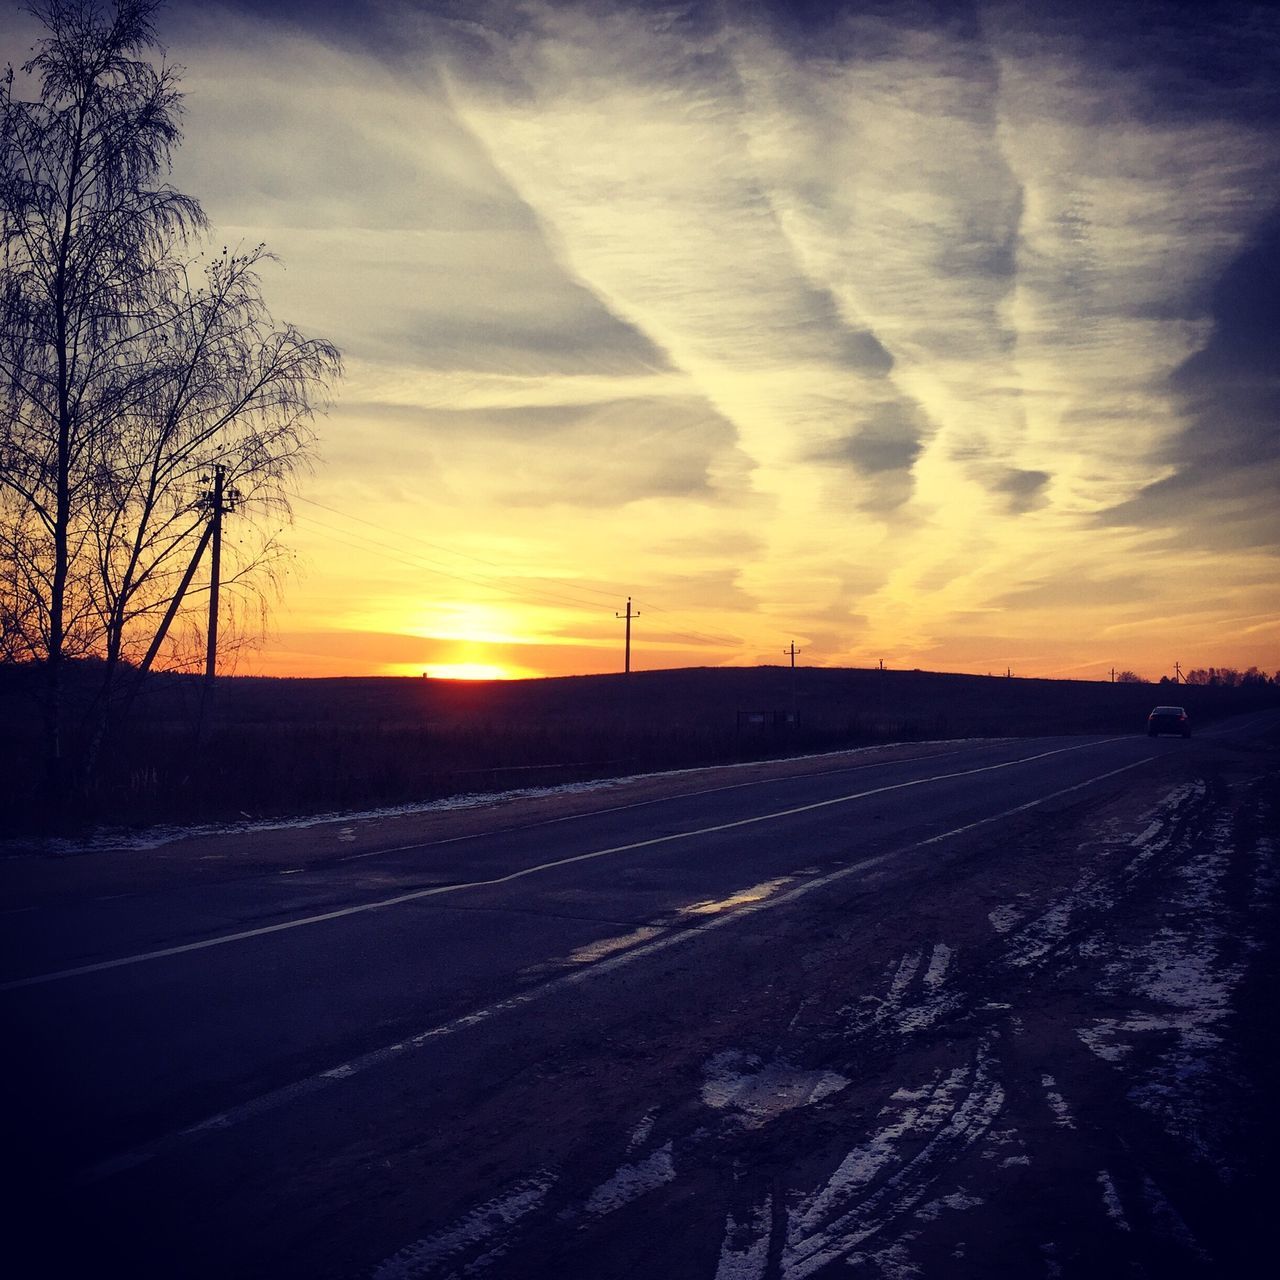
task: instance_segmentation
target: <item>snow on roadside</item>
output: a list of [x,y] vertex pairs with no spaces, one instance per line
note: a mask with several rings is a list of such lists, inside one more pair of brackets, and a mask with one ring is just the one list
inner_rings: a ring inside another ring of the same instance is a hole
[[1228,939],[1224,918],[1227,903],[1225,881],[1229,871],[1232,829],[1229,815],[1224,815],[1214,827],[1212,845],[1193,856],[1179,871],[1180,886],[1173,903],[1176,911],[1135,958],[1141,965],[1135,985],[1138,993],[1166,1014],[1157,1020],[1175,1034],[1173,1044],[1164,1051],[1144,1082],[1130,1090],[1131,1100],[1161,1118],[1169,1131],[1182,1137],[1203,1157],[1211,1160],[1214,1145],[1208,1104],[1227,1065],[1223,1023],[1231,1013],[1231,997],[1246,972],[1243,963],[1227,961],[1224,953]]
[[755,1128],[765,1124],[782,1112],[811,1105],[845,1088],[851,1083],[848,1078],[833,1071],[804,1070],[777,1059],[766,1064],[756,1055],[730,1050],[715,1054],[704,1066],[704,1080],[701,1091],[702,1101],[713,1109],[734,1111],[745,1128]]
[[1058,1127],[1072,1130],[1076,1129],[1076,1123],[1068,1105],[1062,1095],[1057,1089],[1057,1082],[1054,1076],[1046,1073],[1042,1075],[1041,1080],[1042,1086],[1045,1090],[1046,1099],[1055,1118],[1055,1123]]
[[[122,828],[99,828],[85,839],[52,838],[20,842],[23,852],[70,855],[147,850],[190,839],[308,829],[320,826],[469,810],[513,801],[575,795],[604,790],[655,775],[639,775],[627,778],[604,779],[549,787],[530,787],[494,793],[468,793],[432,801],[356,811],[335,811],[291,817],[257,819],[246,816],[243,821],[180,825],[159,825],[137,830]],[[348,826],[338,830],[337,839],[349,843],[354,834]],[[0,841],[0,856],[5,847]]]
[[[887,1123],[848,1153],[823,1186],[801,1199],[789,1216],[781,1268],[784,1280],[802,1280],[841,1259],[855,1260],[859,1246],[875,1237],[905,1213],[919,1209],[934,1186],[939,1170],[953,1163],[958,1152],[985,1137],[1004,1106],[1005,1095],[988,1042],[982,1042],[971,1062],[936,1076],[925,1099],[881,1110]],[[900,1239],[887,1246],[895,1251],[904,1243]]]
[[613,1212],[643,1195],[674,1180],[676,1176],[673,1157],[673,1143],[669,1141],[644,1159],[620,1166],[611,1177],[592,1191],[581,1209],[588,1217],[601,1217]]
[[1022,918],[1023,913],[1011,904],[1004,904],[994,909],[988,913],[988,918],[992,926],[997,932],[1002,934],[1007,933],[1015,927]]
[[1097,1176],[1097,1181],[1100,1188],[1106,1213],[1117,1228],[1125,1232],[1131,1232],[1132,1228],[1124,1212],[1123,1206],[1109,1171],[1102,1169]]
[[[258,818],[245,814],[243,820],[185,824],[161,824],[144,828],[100,827],[83,838],[55,837],[0,841],[0,857],[36,853],[52,856],[148,850],[189,839],[306,829],[333,824],[372,821],[478,809],[519,801],[564,797],[598,792],[659,779],[670,779],[713,770],[729,771],[873,754],[897,749],[960,745],[976,741],[995,745],[1004,739],[954,739],[912,743],[884,743],[866,747],[786,757],[782,759],[726,762],[547,786],[518,788],[497,792],[469,792],[433,800],[359,810],[343,810],[288,817]],[[339,831],[339,840],[348,840],[350,835]]]
[[1165,798],[1166,823],[1155,821],[1129,843],[1143,857],[1176,841],[1183,856],[1170,879],[1159,920],[1136,945],[1114,946],[1105,984],[1110,993],[1133,1002],[1128,1015],[1099,1017],[1076,1029],[1077,1036],[1098,1058],[1114,1063],[1123,1062],[1141,1046],[1153,1050],[1153,1058],[1143,1056],[1128,1094],[1130,1101],[1159,1119],[1166,1131],[1186,1144],[1198,1158],[1214,1165],[1220,1136],[1216,1131],[1215,1097],[1233,1067],[1227,1046],[1226,1023],[1232,1013],[1232,998],[1245,973],[1245,963],[1234,957],[1236,941],[1229,920],[1228,878],[1236,848],[1232,811],[1224,806],[1204,834],[1179,834],[1173,819],[1181,802],[1203,800],[1207,791],[1202,782],[1181,789]]
[[[1015,969],[1034,970],[1043,965],[1066,940],[1083,916],[1108,910],[1115,905],[1117,891],[1100,872],[1086,868],[1068,892],[1051,902],[1045,910],[1012,933],[1005,961]],[[1119,844],[1117,851],[1127,858],[1120,870],[1119,881],[1121,885],[1133,883],[1153,860],[1170,847],[1177,835],[1180,819],[1190,806],[1203,798],[1206,789],[1201,781],[1182,785],[1169,791],[1152,809],[1147,826],[1138,834]]]

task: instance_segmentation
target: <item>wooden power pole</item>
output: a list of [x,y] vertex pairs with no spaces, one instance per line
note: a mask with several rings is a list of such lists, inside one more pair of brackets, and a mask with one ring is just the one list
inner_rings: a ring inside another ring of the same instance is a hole
[[790,715],[792,726],[798,725],[798,704],[796,680],[796,661],[797,649],[794,641],[791,641],[788,652],[790,657],[790,694],[791,702]]
[[210,516],[208,529],[211,548],[210,591],[207,634],[205,673],[200,706],[198,736],[203,736],[208,708],[216,675],[219,612],[222,517],[233,509],[239,495],[236,489],[227,487],[225,483],[225,468],[221,463],[214,467],[213,489],[209,497]]
[[632,611],[632,599],[628,597],[625,614],[615,613],[616,618],[625,618],[625,659],[624,672],[629,674],[631,670],[631,622],[633,618],[638,618],[640,614]]

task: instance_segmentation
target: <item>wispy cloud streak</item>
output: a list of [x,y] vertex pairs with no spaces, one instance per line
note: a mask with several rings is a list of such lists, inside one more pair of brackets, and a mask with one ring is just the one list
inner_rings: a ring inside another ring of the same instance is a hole
[[[578,583],[676,606],[695,661],[770,661],[794,637],[812,661],[1062,670],[1151,669],[1144,619],[1173,617],[1189,643],[1234,645],[1202,661],[1280,661],[1270,590],[1280,535],[1270,496],[1280,475],[1280,400],[1273,360],[1280,247],[1280,17],[1242,0],[1202,11],[1162,0],[1130,6],[974,0],[973,4],[604,3],[573,0],[408,0],[372,6],[233,0],[175,6],[166,35],[188,68],[188,134],[177,172],[229,239],[266,240],[288,265],[268,286],[277,313],[342,344],[350,373],[327,432],[318,498],[505,564],[517,579]],[[312,583],[294,598],[299,635],[347,625],[391,635],[397,609],[421,621],[412,586],[316,547]],[[590,661],[613,622],[584,610],[530,620],[530,635],[575,642],[575,662]],[[435,613],[465,616],[462,585]]]

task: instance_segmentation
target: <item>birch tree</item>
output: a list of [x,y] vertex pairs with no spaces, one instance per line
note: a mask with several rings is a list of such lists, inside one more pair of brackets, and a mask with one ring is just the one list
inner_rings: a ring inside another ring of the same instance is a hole
[[[0,214],[3,245],[0,273],[0,658],[35,660],[44,667],[42,703],[50,778],[65,783],[70,755],[83,767],[100,739],[122,670],[152,659],[178,598],[208,523],[206,476],[219,465],[242,499],[241,516],[258,532],[229,576],[249,582],[271,562],[291,482],[314,451],[312,420],[341,369],[335,347],[274,322],[262,296],[259,268],[271,258],[264,248],[211,251],[199,203],[168,183],[172,151],[181,140],[177,69],[152,62],[156,0],[39,0],[28,8],[46,31],[21,73],[37,92],[23,99],[11,67],[0,98]],[[64,666],[76,656],[102,659],[92,727],[78,722],[69,743]]]

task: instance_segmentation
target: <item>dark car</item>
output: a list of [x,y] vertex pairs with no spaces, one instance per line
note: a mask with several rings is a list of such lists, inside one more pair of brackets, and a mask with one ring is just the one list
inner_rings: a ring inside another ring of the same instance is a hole
[[1156,736],[1162,733],[1176,733],[1187,739],[1191,733],[1189,718],[1184,708],[1176,706],[1158,706],[1150,713],[1147,723],[1147,736]]

